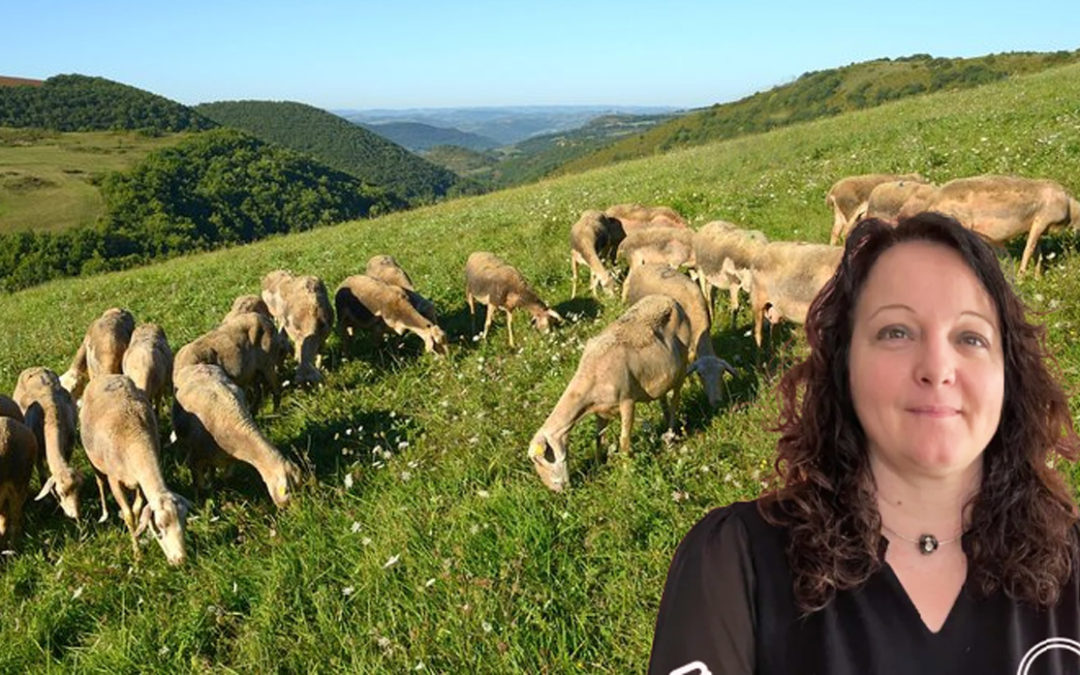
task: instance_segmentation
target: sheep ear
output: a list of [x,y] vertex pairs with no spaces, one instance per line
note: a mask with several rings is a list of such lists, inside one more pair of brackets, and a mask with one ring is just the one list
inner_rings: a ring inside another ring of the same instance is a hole
[[191,502],[180,494],[173,493],[173,499],[177,506],[178,516],[181,521],[185,521],[188,514],[193,508],[193,506]]
[[152,517],[152,509],[149,504],[143,505],[143,507],[140,517],[140,521],[134,535],[137,539],[151,523]]
[[698,372],[700,365],[700,360],[698,359],[690,364],[687,370],[687,375],[689,375]]
[[43,485],[40,491],[35,497],[35,501],[39,501],[45,498],[55,488],[55,477],[50,476]]
[[551,318],[557,320],[555,321],[563,322],[564,320],[562,316],[559,313],[552,309],[547,309],[547,315]]

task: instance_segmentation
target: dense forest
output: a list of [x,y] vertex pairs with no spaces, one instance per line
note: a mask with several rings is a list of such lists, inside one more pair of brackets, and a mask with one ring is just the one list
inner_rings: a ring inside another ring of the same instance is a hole
[[175,146],[150,154],[134,170],[106,175],[101,186],[108,212],[96,226],[53,234],[29,232],[0,235],[0,287],[11,291],[55,278],[129,267],[187,252],[253,241],[275,233],[294,232],[366,216],[378,215],[405,206],[381,189],[366,185],[354,177],[325,167],[298,153],[270,145],[232,129],[217,129],[198,134]]
[[318,108],[295,102],[237,101],[197,105],[196,111],[223,125],[243,130],[264,141],[309,154],[322,163],[372,184],[382,186],[412,203],[430,202],[446,196],[477,191],[476,186],[467,183],[445,168],[435,165],[366,129]]
[[13,127],[32,127],[62,131],[141,130],[153,132],[173,132],[202,130],[214,127],[215,123],[187,107],[163,97],[139,89],[102,78],[79,75],[57,75],[46,80],[40,86],[22,85],[0,87],[0,126]]
[[719,104],[658,126],[642,134],[621,140],[589,155],[565,164],[554,173],[561,174],[586,170],[619,161],[661,153],[671,150],[768,130],[800,122],[876,106],[889,101],[924,93],[973,87],[1009,77],[1034,72],[1080,60],[1080,50],[1045,53],[1022,52],[999,54],[967,59],[935,58],[924,53],[897,59],[880,59],[827,70],[806,73],[794,81],[731,103]]

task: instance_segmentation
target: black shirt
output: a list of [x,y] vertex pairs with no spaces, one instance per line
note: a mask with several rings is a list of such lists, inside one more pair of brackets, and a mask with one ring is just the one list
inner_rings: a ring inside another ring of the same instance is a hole
[[677,549],[668,574],[655,631],[649,673],[657,675],[767,675],[780,674],[881,675],[990,674],[1045,675],[1080,674],[1080,595],[1074,558],[1073,572],[1056,606],[1047,610],[1014,601],[1001,592],[980,598],[965,584],[940,631],[932,634],[887,563],[858,589],[839,592],[825,608],[804,617],[795,606],[791,573],[786,560],[784,530],[766,523],[752,501],[713,510],[694,526]]

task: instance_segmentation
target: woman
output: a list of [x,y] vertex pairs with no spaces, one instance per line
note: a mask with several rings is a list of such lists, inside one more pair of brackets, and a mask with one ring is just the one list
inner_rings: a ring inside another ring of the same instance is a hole
[[713,510],[686,535],[673,559],[660,608],[650,666],[651,673],[891,673],[1080,673],[1080,590],[1077,579],[1078,552],[1077,508],[1063,479],[1047,463],[1061,456],[1075,461],[1080,443],[1072,426],[1065,393],[1047,370],[1042,328],[1027,323],[1022,304],[1004,278],[992,252],[975,234],[943,215],[921,214],[895,227],[874,219],[858,225],[847,241],[842,265],[811,306],[806,324],[810,356],[780,380],[782,406],[777,465],[782,487],[756,501]]

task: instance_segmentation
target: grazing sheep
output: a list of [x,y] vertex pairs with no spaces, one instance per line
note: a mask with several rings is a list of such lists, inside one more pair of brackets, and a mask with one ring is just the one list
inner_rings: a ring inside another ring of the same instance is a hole
[[[559,492],[570,485],[566,458],[569,432],[585,414],[595,413],[597,417],[596,444],[599,453],[603,433],[612,418],[619,415],[621,421],[620,450],[629,455],[635,403],[658,400],[666,415],[669,430],[674,427],[682,383],[686,376],[691,337],[690,321],[677,301],[667,296],[650,295],[643,298],[585,345],[577,370],[550,414],[533,437],[527,453],[541,479],[548,488]],[[665,398],[671,391],[671,403]]]
[[619,221],[596,210],[587,210],[582,213],[578,221],[572,225],[570,234],[572,277],[572,298],[576,297],[576,291],[578,280],[578,265],[586,265],[590,271],[589,289],[595,298],[598,284],[610,295],[614,295],[615,281],[602,262],[605,258],[612,261],[618,246],[625,236],[622,225]]
[[739,290],[748,291],[750,270],[756,257],[763,251],[768,241],[764,234],[755,230],[745,230],[725,221],[712,221],[693,234],[692,243],[698,278],[702,291],[712,307],[712,288],[727,289],[729,293],[732,322],[739,308]]
[[20,407],[14,399],[0,393],[0,417],[9,417],[25,423],[24,417]]
[[829,245],[836,245],[844,232],[849,231],[866,210],[866,204],[872,189],[885,182],[904,181],[911,183],[924,183],[928,182],[921,176],[915,173],[902,175],[890,174],[869,174],[846,177],[833,184],[826,196],[826,204],[834,211],[834,223],[831,231]]
[[353,275],[344,280],[335,293],[335,306],[339,333],[343,342],[357,329],[370,330],[380,339],[388,328],[400,336],[407,330],[419,336],[424,342],[426,351],[441,355],[447,354],[446,335],[439,326],[421,314],[411,301],[407,289],[364,275]]
[[23,508],[29,493],[29,483],[32,470],[39,452],[37,442],[31,429],[13,417],[0,417],[0,540],[5,548],[11,548],[21,533],[23,518]]
[[122,374],[129,376],[137,387],[145,393],[150,400],[159,419],[161,414],[161,404],[164,397],[171,388],[171,376],[173,365],[173,355],[164,330],[156,324],[148,323],[137,326],[132,333],[130,342],[122,360]]
[[265,387],[272,393],[275,410],[280,406],[281,386],[278,371],[287,348],[282,337],[270,319],[253,311],[237,315],[180,349],[175,358],[172,372],[174,381],[179,370],[190,365],[201,364],[218,365],[239,386],[250,392],[253,412],[257,410],[261,404]]
[[[938,188],[932,184],[926,183],[906,181],[893,181],[878,185],[871,192],[866,203],[865,213],[860,217],[881,219],[895,221],[904,207],[915,208],[915,213],[924,210],[922,206],[930,200]],[[846,239],[851,230],[860,218],[856,218],[842,231],[842,238]]]
[[992,244],[1003,245],[1014,238],[1028,234],[1017,275],[1023,274],[1040,238],[1045,232],[1067,226],[1074,230],[1080,230],[1080,203],[1055,181],[1030,179],[1011,176],[985,175],[958,179],[946,183],[924,200],[908,200],[901,210],[901,217],[911,215],[919,211],[935,211],[952,217],[979,234]]
[[485,323],[482,336],[485,340],[496,309],[502,309],[506,313],[510,347],[514,346],[512,327],[512,311],[522,307],[531,313],[533,322],[541,333],[548,333],[550,320],[562,321],[562,317],[543,302],[532,289],[518,270],[490,252],[474,252],[468,258],[465,269],[466,283],[466,297],[471,317],[475,317],[475,301],[486,304]]
[[179,447],[187,450],[187,459],[198,490],[202,490],[215,469],[237,460],[250,464],[258,471],[276,506],[285,508],[301,478],[299,469],[273,446],[258,429],[248,411],[243,394],[218,365],[200,364],[185,367],[174,373],[176,394],[172,412]]
[[262,315],[273,321],[274,318],[267,305],[260,296],[250,294],[239,296],[235,299],[229,311],[223,319],[223,323],[237,316],[250,312],[254,312]]
[[135,326],[134,317],[126,310],[118,308],[110,308],[91,323],[83,340],[68,370],[60,378],[62,384],[72,395],[75,400],[79,400],[88,381],[101,374],[119,374],[122,370],[122,359]]
[[626,260],[631,269],[635,266],[648,263],[664,263],[676,268],[686,265],[692,267],[696,265],[693,244],[694,233],[691,229],[671,228],[651,228],[630,232],[619,246],[616,255],[616,260]]
[[283,270],[276,270],[267,274],[262,281],[262,297],[278,325],[283,327],[295,347],[295,356],[298,364],[294,380],[298,384],[320,383],[323,377],[318,369],[321,359],[318,354],[333,326],[333,316],[328,294],[324,283],[314,275],[295,276]]
[[[85,391],[80,424],[81,436],[88,458],[95,471],[102,509],[101,523],[109,516],[104,496],[106,479],[130,534],[135,555],[139,556],[138,537],[148,525],[170,565],[181,565],[186,559],[184,533],[187,515],[191,507],[190,502],[167,487],[160,468],[157,424],[148,397],[125,375],[105,375],[91,380]],[[129,505],[125,489],[135,492],[134,504]]]
[[[40,367],[31,367],[20,373],[14,393],[15,400],[23,410],[27,425],[35,435],[39,451],[39,471],[43,479],[43,485],[34,500],[41,500],[49,494],[55,495],[66,515],[75,520],[79,519],[78,492],[83,480],[83,475],[71,467],[71,458],[75,442],[77,423],[76,407],[68,391],[63,388],[58,377],[53,371]],[[40,460],[42,454],[49,470],[49,477],[45,479]]]
[[401,288],[407,292],[409,302],[416,310],[433,324],[438,324],[437,314],[434,304],[417,292],[408,274],[404,271],[393,257],[389,255],[377,255],[368,260],[364,275]]
[[604,214],[619,221],[627,235],[635,230],[655,227],[688,228],[687,224],[683,217],[671,208],[663,206],[647,207],[637,203],[614,205],[605,210]]
[[710,405],[715,408],[719,404],[721,393],[721,381],[725,371],[734,375],[735,371],[728,363],[716,356],[711,339],[711,316],[708,305],[698,286],[684,274],[666,264],[646,264],[632,267],[624,285],[622,301],[631,305],[648,295],[659,294],[670,297],[678,302],[686,314],[691,326],[690,352],[688,358],[691,363],[688,372],[698,374]]
[[751,272],[750,293],[754,319],[754,339],[759,348],[762,343],[762,329],[763,319],[768,318],[772,325],[785,318],[800,324],[804,322],[809,306],[820,290],[833,275],[842,258],[843,247],[787,241],[781,242],[770,242],[757,260]]

